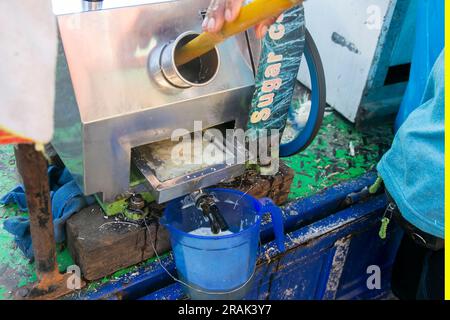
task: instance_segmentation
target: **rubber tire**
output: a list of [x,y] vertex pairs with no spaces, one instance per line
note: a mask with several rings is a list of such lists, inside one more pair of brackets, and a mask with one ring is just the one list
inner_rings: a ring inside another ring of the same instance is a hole
[[322,61],[316,45],[309,31],[306,28],[305,35],[305,46],[304,55],[307,62],[311,80],[311,111],[305,127],[301,133],[293,140],[285,144],[280,144],[280,157],[287,157],[299,153],[308,147],[312,142],[316,136],[322,124],[324,114],[326,105],[326,84]]

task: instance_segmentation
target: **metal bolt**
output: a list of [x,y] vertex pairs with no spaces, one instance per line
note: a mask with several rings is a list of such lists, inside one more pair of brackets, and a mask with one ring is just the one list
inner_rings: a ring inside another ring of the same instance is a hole
[[129,200],[129,209],[134,210],[141,210],[145,207],[146,203],[144,199],[141,194],[135,194],[131,196]]

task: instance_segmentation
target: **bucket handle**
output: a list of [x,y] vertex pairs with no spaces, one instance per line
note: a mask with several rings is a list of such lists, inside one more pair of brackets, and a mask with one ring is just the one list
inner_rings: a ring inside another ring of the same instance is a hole
[[281,208],[274,204],[274,202],[269,198],[263,198],[258,200],[262,206],[261,212],[262,214],[266,213],[270,213],[272,221],[275,236],[275,240],[278,248],[280,252],[284,252],[285,248],[284,241],[285,243],[284,226],[282,212]]

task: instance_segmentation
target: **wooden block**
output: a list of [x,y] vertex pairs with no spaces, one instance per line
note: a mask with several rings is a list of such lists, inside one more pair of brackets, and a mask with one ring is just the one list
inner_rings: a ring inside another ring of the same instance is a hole
[[68,247],[76,264],[80,267],[84,278],[87,280],[96,280],[113,273],[121,269],[134,265],[154,256],[154,252],[151,243],[152,241],[159,255],[170,250],[170,240],[168,231],[157,223],[153,223],[149,224],[149,231],[144,225],[143,227],[130,223],[115,221],[113,218],[105,219],[102,211],[98,205],[95,205],[84,209],[70,218],[66,223],[67,241]]
[[242,177],[239,177],[227,182],[219,184],[218,187],[223,188],[231,188],[240,190],[258,198],[270,197],[277,205],[282,205],[287,201],[294,176],[294,171],[282,161],[280,161],[280,168],[278,173],[273,176],[262,176],[258,174],[256,170],[248,169]]

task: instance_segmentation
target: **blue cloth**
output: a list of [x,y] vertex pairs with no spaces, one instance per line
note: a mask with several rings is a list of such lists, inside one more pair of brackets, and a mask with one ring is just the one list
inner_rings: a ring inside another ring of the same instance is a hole
[[[61,169],[51,165],[48,170],[52,210],[55,238],[57,243],[65,241],[65,222],[75,213],[85,207],[94,203],[95,197],[85,197],[71,176],[67,169]],[[8,218],[4,223],[4,229],[11,233],[15,236],[15,240],[20,250],[30,259],[34,257],[32,246],[29,221],[28,217],[20,216]],[[27,207],[24,187],[20,185],[0,199],[0,204],[17,204],[21,211],[27,211]]]
[[429,76],[420,106],[411,112],[399,129],[395,137],[391,148],[383,157],[377,167],[387,189],[396,202],[403,217],[418,228],[437,237],[444,238],[444,51],[442,50]]
[[423,96],[430,72],[434,65],[436,60],[444,47],[444,0],[420,0],[417,4],[417,13],[416,32],[415,47],[413,55],[410,76],[410,80],[397,116],[395,127],[396,132],[412,111],[421,105]]

